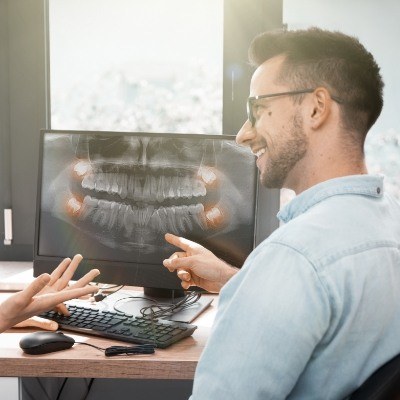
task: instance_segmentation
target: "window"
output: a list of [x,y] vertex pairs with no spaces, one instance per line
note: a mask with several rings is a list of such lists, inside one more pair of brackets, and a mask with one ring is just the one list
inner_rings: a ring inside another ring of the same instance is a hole
[[187,132],[217,134],[222,133],[223,31],[223,0],[84,0],[49,0],[50,77],[51,99],[51,128],[56,129],[75,129],[120,131]]

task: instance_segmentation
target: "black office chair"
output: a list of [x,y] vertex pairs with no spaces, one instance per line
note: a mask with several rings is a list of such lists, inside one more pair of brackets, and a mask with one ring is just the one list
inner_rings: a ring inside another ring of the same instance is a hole
[[400,353],[385,364],[376,371],[354,392],[350,395],[349,400],[400,400]]

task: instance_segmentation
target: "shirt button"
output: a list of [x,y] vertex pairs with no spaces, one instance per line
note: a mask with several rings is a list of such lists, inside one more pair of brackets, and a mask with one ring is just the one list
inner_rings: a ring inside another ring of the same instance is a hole
[[376,192],[377,190],[377,194],[380,194],[381,190],[380,187],[377,187],[377,188]]

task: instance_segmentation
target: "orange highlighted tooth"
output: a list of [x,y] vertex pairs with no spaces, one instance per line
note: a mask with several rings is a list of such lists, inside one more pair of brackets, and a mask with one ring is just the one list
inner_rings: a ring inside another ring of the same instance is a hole
[[208,186],[215,186],[217,183],[217,174],[214,168],[202,166],[198,171],[198,175],[203,182]]
[[82,202],[81,202],[74,197],[71,197],[67,202],[66,207],[67,213],[71,216],[79,216],[82,206]]
[[89,162],[84,160],[80,160],[75,164],[73,169],[76,174],[78,177],[82,177],[87,174],[93,171],[90,163]]
[[226,217],[220,208],[216,206],[213,207],[207,210],[205,210],[205,214],[207,226],[210,228],[218,229],[223,227],[226,223]]

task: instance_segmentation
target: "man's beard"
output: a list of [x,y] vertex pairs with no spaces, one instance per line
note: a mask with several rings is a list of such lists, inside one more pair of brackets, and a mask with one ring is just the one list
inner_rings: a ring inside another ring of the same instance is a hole
[[268,188],[283,188],[286,179],[289,173],[297,163],[299,161],[305,156],[308,146],[308,140],[303,129],[303,119],[298,112],[292,119],[292,125],[290,130],[287,134],[290,138],[285,142],[280,142],[274,152],[273,156],[267,158],[265,168],[260,177],[261,184]]

